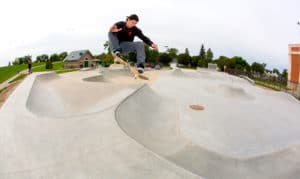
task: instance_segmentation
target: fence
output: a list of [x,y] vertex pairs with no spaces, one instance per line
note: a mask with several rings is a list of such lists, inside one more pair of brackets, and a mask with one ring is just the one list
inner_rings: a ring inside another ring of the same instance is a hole
[[[226,72],[232,75],[239,76],[246,76],[250,78],[251,79],[255,80],[255,83],[267,87],[271,88],[278,91],[283,91],[288,93],[298,98],[300,97],[300,84],[294,83],[289,81],[288,83],[287,79],[280,75],[278,77],[274,77],[266,75],[267,74],[262,74],[255,72],[251,72],[243,70],[229,69],[227,69]],[[286,85],[289,84],[288,86]]]

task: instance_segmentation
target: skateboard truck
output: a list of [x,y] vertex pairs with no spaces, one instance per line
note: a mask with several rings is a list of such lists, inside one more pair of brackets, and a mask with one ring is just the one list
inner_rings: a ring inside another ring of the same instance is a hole
[[136,68],[132,66],[128,63],[125,61],[120,57],[114,54],[113,53],[114,61],[115,62],[119,62],[121,64],[125,65],[130,71],[134,76],[135,79],[140,78],[145,80],[149,80],[149,78],[148,77],[144,75],[139,73]]

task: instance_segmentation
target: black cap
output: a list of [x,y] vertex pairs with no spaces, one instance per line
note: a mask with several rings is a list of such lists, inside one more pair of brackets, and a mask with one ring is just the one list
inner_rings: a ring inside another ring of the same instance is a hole
[[127,19],[139,21],[139,19],[137,15],[135,14],[131,14],[133,15],[127,16]]

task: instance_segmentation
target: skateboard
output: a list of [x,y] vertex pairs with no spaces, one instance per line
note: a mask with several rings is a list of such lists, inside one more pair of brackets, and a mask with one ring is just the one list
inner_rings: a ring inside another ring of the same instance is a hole
[[133,74],[135,79],[140,78],[140,79],[149,80],[149,77],[148,77],[144,75],[139,73],[137,69],[129,64],[121,58],[120,57],[113,54],[114,60],[114,62],[119,62],[119,63],[124,65],[129,68],[130,72]]

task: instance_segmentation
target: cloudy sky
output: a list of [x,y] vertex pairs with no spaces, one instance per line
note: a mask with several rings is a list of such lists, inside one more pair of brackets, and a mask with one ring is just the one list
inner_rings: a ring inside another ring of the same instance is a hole
[[160,46],[160,51],[165,51],[165,46],[178,48],[182,53],[187,46],[193,56],[198,54],[201,44],[204,43],[206,48],[211,47],[216,57],[221,55],[230,56],[242,56],[250,62],[256,61],[267,63],[269,68],[287,68],[288,62],[288,53],[287,44],[300,42],[300,26],[296,24],[300,19],[300,0],[294,0],[197,0],[153,0],[149,1],[135,0],[117,0],[111,1],[89,0],[14,0],[2,1],[0,8],[0,20],[1,24],[0,33],[0,66],[6,65],[16,57],[30,54],[34,56],[45,53],[49,54],[58,52],[85,49],[90,49],[95,55],[103,52],[103,44],[107,39],[108,28],[115,22],[125,19],[125,16],[135,12],[140,18],[139,26],[145,34]]

